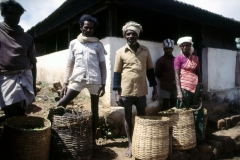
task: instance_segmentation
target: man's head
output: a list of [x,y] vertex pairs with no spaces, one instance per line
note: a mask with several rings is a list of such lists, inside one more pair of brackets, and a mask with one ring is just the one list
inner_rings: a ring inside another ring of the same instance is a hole
[[20,20],[21,15],[23,14],[25,10],[19,3],[14,0],[9,0],[7,1],[3,1],[0,3],[1,13],[1,14],[4,18],[4,22],[10,26],[12,26],[13,27],[18,25]]
[[191,45],[193,45],[192,38],[193,37],[181,37],[183,38],[179,38],[179,40],[177,42],[178,45],[181,49],[183,54],[192,54],[194,50],[193,46]]
[[168,56],[172,56],[172,52],[174,48],[174,41],[170,39],[166,39],[163,41],[163,45],[164,53]]
[[135,45],[137,44],[137,40],[139,36],[140,32],[141,30],[142,32],[142,26],[139,24],[135,22],[131,21],[129,22],[127,22],[122,28],[124,38],[127,40],[128,45],[133,46],[131,45]]
[[99,23],[97,19],[91,16],[86,14],[87,15],[83,15],[80,19],[79,21],[80,27],[81,32],[82,30],[82,35],[87,37],[91,37],[93,35],[94,31],[99,25]]

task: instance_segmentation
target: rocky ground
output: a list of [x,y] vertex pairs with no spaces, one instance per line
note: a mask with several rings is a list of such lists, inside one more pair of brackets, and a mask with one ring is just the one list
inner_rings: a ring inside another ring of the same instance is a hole
[[[198,145],[194,148],[190,150],[186,151],[173,151],[172,156],[168,159],[175,160],[200,160],[223,159],[240,159],[239,150],[240,152],[240,124],[237,122],[240,122],[240,117],[238,111],[229,111],[228,104],[220,104],[212,102],[208,102],[203,105],[209,110],[208,117],[208,126],[206,132],[206,139],[203,143]],[[104,113],[109,111],[108,107],[104,107],[100,100],[99,106],[100,110],[100,118],[99,125],[97,133],[97,138],[98,149],[94,150],[93,153],[92,160],[130,160],[136,158],[126,158],[124,154],[127,148],[127,141],[126,137],[122,131],[118,131],[116,135],[116,128],[113,126],[109,126]],[[56,101],[58,100],[58,96],[57,92],[60,88],[59,84],[55,83],[53,84],[42,83],[38,83],[38,93],[36,97],[36,101],[25,111],[29,115],[34,115],[41,116],[47,119],[49,111],[51,107],[56,107]],[[90,97],[83,93],[80,93],[78,97],[74,99],[72,103],[68,105],[68,108],[80,108],[83,110],[90,110]]]

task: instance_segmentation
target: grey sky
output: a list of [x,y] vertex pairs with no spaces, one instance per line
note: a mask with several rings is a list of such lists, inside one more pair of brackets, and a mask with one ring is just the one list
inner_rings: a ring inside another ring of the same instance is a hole
[[[25,31],[29,29],[33,26],[42,21],[43,20],[62,4],[65,0],[15,0],[18,2],[24,7],[27,12],[25,12],[21,18],[20,24],[24,29]],[[224,17],[233,18],[236,20],[240,21],[240,10],[239,8],[240,4],[240,0],[178,0],[207,10],[224,16]],[[2,21],[3,20],[1,16],[0,17],[0,21]]]
[[[20,24],[24,29],[26,31],[39,22],[40,22],[43,20],[60,6],[65,0],[15,0],[23,6],[26,11],[22,16],[20,22]],[[3,17],[1,15],[0,17],[0,21],[3,21]]]
[[186,3],[191,4],[198,7],[209,11],[215,13],[219,14],[225,17],[232,18],[238,21],[240,21],[240,0],[178,0]]

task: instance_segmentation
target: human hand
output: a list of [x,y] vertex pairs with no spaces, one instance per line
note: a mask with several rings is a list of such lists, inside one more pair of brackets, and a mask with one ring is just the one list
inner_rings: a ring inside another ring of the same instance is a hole
[[178,91],[177,97],[179,101],[182,101],[183,100],[183,96],[181,90],[179,93]]
[[102,97],[105,93],[105,86],[103,85],[99,88],[98,95],[100,97]]
[[68,84],[67,83],[63,83],[62,89],[60,94],[61,98],[65,95],[66,95],[67,91],[68,87],[67,89]]
[[115,100],[117,105],[119,106],[123,106],[123,102],[119,91],[116,90],[115,93]]
[[157,98],[158,97],[157,90],[156,86],[153,87],[152,95],[152,99],[154,102]]

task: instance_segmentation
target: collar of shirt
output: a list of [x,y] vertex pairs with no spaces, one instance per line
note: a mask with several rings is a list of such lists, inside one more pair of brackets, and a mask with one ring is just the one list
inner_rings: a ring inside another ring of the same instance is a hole
[[[129,51],[133,53],[135,52],[130,48],[128,44],[126,44],[125,47],[125,54],[128,50]],[[139,47],[138,46],[137,53],[140,49],[145,50],[146,50],[146,47],[143,46],[138,43]]]

